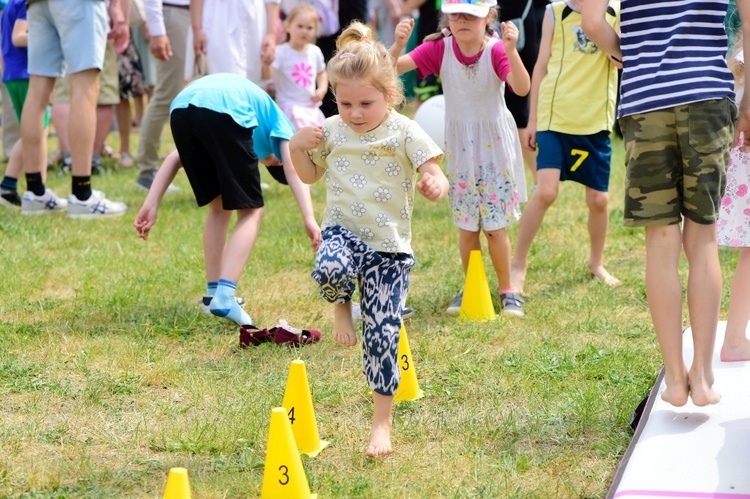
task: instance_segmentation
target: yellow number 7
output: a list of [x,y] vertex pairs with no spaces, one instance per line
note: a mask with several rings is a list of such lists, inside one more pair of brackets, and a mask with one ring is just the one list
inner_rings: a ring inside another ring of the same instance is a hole
[[588,156],[590,152],[586,151],[577,149],[571,149],[571,156],[579,156],[575,163],[573,165],[570,170],[572,172],[579,168]]

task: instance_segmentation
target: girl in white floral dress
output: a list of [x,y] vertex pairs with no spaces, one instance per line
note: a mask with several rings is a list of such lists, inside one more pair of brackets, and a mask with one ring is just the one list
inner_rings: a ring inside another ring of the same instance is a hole
[[357,283],[359,287],[363,325],[363,369],[373,393],[374,411],[371,437],[366,453],[374,458],[392,453],[390,434],[393,397],[399,384],[400,370],[397,353],[403,305],[408,289],[410,268],[415,264],[411,244],[411,222],[415,188],[430,201],[437,201],[447,194],[448,182],[441,170],[442,151],[416,123],[395,111],[393,107],[403,100],[402,88],[387,50],[381,43],[373,42],[370,28],[355,21],[337,39],[337,52],[328,63],[328,75],[340,114],[327,118],[322,127],[305,127],[298,131],[289,142],[294,166],[302,182],[311,183],[325,177],[327,202],[322,224],[323,232],[313,275],[324,298],[334,304],[334,339],[346,346],[356,345],[355,328],[351,313],[351,299]]
[[[516,49],[518,30],[513,23],[502,23],[502,41],[493,36],[490,25],[496,18],[496,0],[444,0],[441,8],[444,18],[440,24],[447,26],[406,55],[398,56],[411,35],[413,20],[402,21],[396,28],[396,41],[391,49],[391,56],[398,57],[397,67],[399,74],[416,68],[421,78],[433,73],[440,76],[445,97],[445,146],[447,162],[446,172],[450,185],[450,197],[454,220],[459,230],[459,247],[463,268],[466,272],[471,251],[481,249],[480,232],[485,234],[492,263],[497,275],[499,296],[504,314],[523,315],[523,300],[511,283],[511,246],[506,228],[521,218],[520,204],[526,201],[526,187],[522,153],[513,118],[505,104],[504,95],[506,81],[517,95],[527,95],[531,80]],[[462,291],[448,308],[447,313],[459,313],[462,299]]]
[[[731,286],[727,325],[723,344],[720,355],[721,361],[750,361],[750,341],[747,337],[746,331],[750,317],[750,153],[745,153],[735,146],[731,151],[726,175],[727,183],[721,206],[717,227],[718,241],[720,245],[739,248],[739,256]],[[742,79],[744,60],[743,52],[741,51],[728,62],[735,70],[736,80],[737,102],[741,101],[743,85]]]

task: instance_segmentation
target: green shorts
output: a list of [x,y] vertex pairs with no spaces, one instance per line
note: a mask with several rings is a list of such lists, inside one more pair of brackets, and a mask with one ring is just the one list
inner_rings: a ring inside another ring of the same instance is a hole
[[674,225],[681,222],[683,216],[699,224],[714,224],[718,218],[720,203],[726,185],[726,169],[738,114],[736,105],[728,98],[705,101],[625,117],[620,120],[626,152],[626,166],[624,220],[626,226]]
[[[5,82],[13,107],[19,123],[21,120],[21,112],[27,96],[29,85],[29,79],[21,79],[19,80],[10,80]],[[44,116],[44,127],[49,126],[50,116],[49,107],[46,108]]]

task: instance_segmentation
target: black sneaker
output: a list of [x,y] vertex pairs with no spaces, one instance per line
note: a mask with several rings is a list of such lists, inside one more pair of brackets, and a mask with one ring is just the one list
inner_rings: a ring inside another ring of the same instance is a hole
[[[151,172],[144,175],[139,176],[136,181],[136,186],[141,190],[148,192],[150,189],[155,177],[156,173],[155,172]],[[171,184],[166,188],[166,193],[169,194],[179,192],[181,189],[173,184]]]
[[21,199],[19,196],[17,191],[15,190],[0,188],[0,205],[7,206],[13,208],[21,206]]

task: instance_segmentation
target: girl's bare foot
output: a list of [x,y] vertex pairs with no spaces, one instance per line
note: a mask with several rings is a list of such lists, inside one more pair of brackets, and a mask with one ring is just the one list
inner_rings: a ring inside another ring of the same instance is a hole
[[351,302],[347,302],[342,304],[334,304],[334,339],[343,345],[349,347],[356,345],[357,340],[355,327],[351,312]]
[[705,376],[698,376],[691,371],[689,378],[690,396],[694,405],[700,407],[719,403],[721,399],[721,395],[716,392],[712,389],[713,379],[710,379]]
[[391,426],[390,422],[378,424],[373,426],[371,433],[371,438],[365,454],[370,457],[382,457],[392,453],[392,446],[390,438]]
[[602,266],[598,266],[592,267],[590,264],[589,269],[590,273],[597,279],[606,285],[610,287],[615,287],[620,285],[621,281],[613,276]]
[[511,285],[514,290],[519,294],[524,295],[524,287],[527,267],[523,266],[519,266],[512,262],[511,263]]
[[660,397],[666,402],[676,407],[684,406],[688,402],[689,389],[687,372],[679,379],[670,379],[669,376],[665,376],[665,382],[666,386],[665,390],[661,392]]
[[746,338],[739,344],[728,344],[726,340],[725,340],[720,352],[720,359],[724,362],[731,362],[746,361],[750,360],[750,341]]

